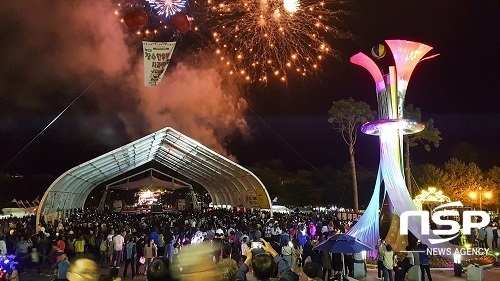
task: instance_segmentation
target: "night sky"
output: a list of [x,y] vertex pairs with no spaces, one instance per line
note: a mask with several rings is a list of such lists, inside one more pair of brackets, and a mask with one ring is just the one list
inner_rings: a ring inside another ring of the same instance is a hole
[[[434,47],[430,54],[441,54],[436,58],[421,62],[412,75],[405,100],[422,110],[423,120],[433,119],[444,141],[429,153],[417,148],[412,153],[414,162],[440,165],[450,158],[450,149],[459,143],[469,143],[480,156],[479,165],[485,170],[499,164],[500,154],[497,143],[500,138],[500,54],[498,50],[500,1],[352,1],[342,7],[349,11],[340,27],[354,34],[353,39],[340,39],[330,43],[342,53],[341,60],[327,59],[322,66],[324,71],[318,76],[289,82],[288,87],[277,85],[239,87],[224,80],[210,61],[193,61],[186,50],[178,49],[172,58],[173,62],[159,87],[151,89],[142,87],[142,63],[137,41],[112,13],[116,5],[108,1],[81,1],[75,3],[59,0],[47,2],[37,0],[4,2],[0,11],[0,125],[0,163],[5,173],[27,175],[41,173],[57,176],[75,166],[164,127],[170,126],[246,166],[268,159],[281,158],[289,170],[328,166],[339,168],[348,162],[348,148],[327,121],[331,102],[350,97],[367,103],[376,110],[375,86],[367,70],[349,63],[349,57],[358,52],[369,54],[371,47],[388,39],[403,39],[421,42]],[[356,154],[359,165],[375,171],[378,161],[378,139],[360,134]],[[93,84],[71,107],[9,164],[5,165],[83,91]],[[386,69],[391,63],[389,54],[378,63]]]

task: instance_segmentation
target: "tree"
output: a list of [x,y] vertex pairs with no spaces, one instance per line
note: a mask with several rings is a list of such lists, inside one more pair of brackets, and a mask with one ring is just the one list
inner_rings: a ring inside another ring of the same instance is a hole
[[443,189],[445,185],[446,175],[444,171],[437,167],[431,164],[420,164],[422,165],[417,165],[413,167],[412,172],[415,178],[416,182],[418,186],[427,187],[435,187],[439,189]]
[[459,160],[463,161],[467,163],[473,162],[475,163],[479,163],[480,157],[480,155],[475,147],[468,143],[462,142],[460,142],[455,145],[451,147],[449,153],[451,158],[455,158]]
[[363,102],[357,102],[352,98],[332,102],[334,104],[328,112],[330,116],[327,122],[332,123],[334,129],[338,131],[342,136],[349,148],[350,162],[352,177],[353,196],[354,198],[354,210],[359,211],[358,202],[358,191],[354,148],[357,138],[357,134],[361,125],[369,121],[374,119],[375,113],[371,111],[369,105]]
[[479,203],[476,200],[470,197],[471,192],[482,192],[494,190],[494,182],[490,179],[484,178],[482,171],[475,163],[469,163],[467,164],[455,158],[453,158],[444,164],[444,168],[446,175],[444,192],[455,200],[459,200],[463,202],[467,202],[471,205]]
[[[439,142],[443,139],[440,136],[440,131],[434,127],[433,119],[431,119],[423,123],[426,125],[424,130],[418,133],[404,136],[405,156],[405,170],[406,182],[409,193],[413,198],[411,180],[410,157],[410,148],[422,144],[425,150],[429,153],[431,144],[436,148],[439,146]],[[404,114],[405,118],[414,120],[421,123],[421,111],[419,107],[415,107],[411,104],[406,106]]]

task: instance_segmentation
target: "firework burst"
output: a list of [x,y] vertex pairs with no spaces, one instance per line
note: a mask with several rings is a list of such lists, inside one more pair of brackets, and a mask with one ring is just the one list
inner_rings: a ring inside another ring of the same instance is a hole
[[154,9],[157,10],[158,15],[165,15],[165,17],[169,17],[174,15],[176,13],[181,11],[185,8],[186,4],[186,0],[147,0]]
[[240,1],[226,0],[201,0],[206,2],[196,4],[206,7],[203,24],[211,30],[211,36],[216,45],[215,53],[226,66],[230,75],[235,75],[249,81],[258,81],[265,83],[272,79],[277,79],[286,82],[290,76],[305,76],[316,73],[320,67],[320,63],[325,57],[332,56],[339,55],[325,40],[349,36],[348,32],[342,32],[332,24],[345,11],[333,9],[335,0],[318,1],[314,0],[244,0]]

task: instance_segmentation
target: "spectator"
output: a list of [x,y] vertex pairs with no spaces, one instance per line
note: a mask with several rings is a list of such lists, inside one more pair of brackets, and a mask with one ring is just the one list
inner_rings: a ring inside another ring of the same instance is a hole
[[246,281],[246,273],[248,272],[250,263],[253,269],[253,273],[254,277],[258,280],[267,280],[272,277],[274,271],[277,265],[279,273],[280,280],[287,281],[293,281],[293,273],[291,269],[283,258],[279,256],[277,252],[273,249],[269,242],[265,241],[264,239],[260,239],[263,243],[262,249],[268,254],[259,254],[252,258],[252,249],[247,249],[247,258],[238,270],[236,280]]
[[67,274],[67,279],[70,281],[97,281],[99,278],[98,270],[98,266],[96,262],[90,258],[84,255],[77,257],[71,264],[70,262],[69,270]]
[[109,269],[109,275],[113,281],[121,281],[123,280],[119,277],[118,276],[119,272],[118,268],[114,267]]
[[57,280],[60,281],[64,281],[68,280],[67,278],[67,274],[69,270],[70,262],[69,264],[68,259],[66,253],[61,255],[61,259],[57,264],[55,272],[56,271]]
[[418,250],[420,250],[419,254],[420,262],[420,266],[422,278],[422,281],[425,281],[425,277],[424,273],[426,273],[429,281],[432,281],[432,279],[430,271],[430,259],[427,253],[428,246],[425,244],[421,244]]
[[126,231],[123,231],[117,235],[113,237],[114,251],[113,259],[113,264],[115,267],[119,267],[119,265],[122,261],[123,257],[123,247],[125,243],[125,239]]
[[[149,266],[153,259],[154,258],[156,257],[157,248],[155,243],[154,242],[154,238],[150,238],[148,243],[144,246],[144,251],[143,256],[145,257],[146,261],[146,268],[149,267]],[[144,273],[146,274],[146,270]]]
[[155,260],[154,260],[147,269],[147,273],[146,278],[147,281],[172,281],[177,280],[175,276],[176,274],[178,277],[178,272],[175,272],[172,270],[170,261],[166,258],[159,258]]
[[306,278],[302,278],[301,280],[308,281],[322,281],[322,279],[318,277],[319,268],[318,268],[317,264],[316,264],[312,262],[308,262],[304,264],[303,268],[303,272]]
[[37,269],[38,274],[41,274],[40,263],[41,258],[40,253],[36,250],[38,249],[34,247],[33,246],[32,251],[30,254],[31,267],[33,267]]
[[216,269],[218,273],[219,278],[217,279],[220,281],[232,281],[236,280],[236,276],[238,269],[238,263],[232,259],[223,259],[216,265]]
[[383,261],[384,260],[383,253],[386,249],[385,241],[381,239],[380,238],[379,242],[376,247],[377,251],[377,271],[378,279],[382,279],[383,277],[384,268]]
[[0,255],[7,255],[7,248],[5,240],[5,237],[4,236],[0,234]]
[[387,245],[385,246],[386,250],[382,252],[383,254],[384,277],[384,281],[394,281],[393,275],[394,257],[394,252],[392,251],[392,247],[391,245]]
[[19,281],[19,273],[17,269],[17,266],[13,263],[11,263],[11,273],[8,274],[8,280],[11,281]]
[[133,237],[129,237],[126,245],[125,246],[125,267],[123,273],[123,277],[126,278],[127,276],[127,269],[130,264],[131,267],[131,274],[133,279],[135,276],[135,260],[137,255],[136,250],[136,245],[133,241]]

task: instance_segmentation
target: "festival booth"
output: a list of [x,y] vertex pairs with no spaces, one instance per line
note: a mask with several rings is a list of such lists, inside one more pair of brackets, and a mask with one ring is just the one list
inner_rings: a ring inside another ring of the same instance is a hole
[[272,202],[272,206],[271,209],[274,214],[274,212],[283,213],[289,213],[292,211],[286,207],[282,204],[278,202]]
[[14,217],[23,217],[29,215],[31,215],[35,213],[37,208],[38,208],[38,199],[32,202],[25,201],[13,199],[13,200],[6,205],[1,209],[3,214],[4,215],[0,215],[0,218],[4,218],[13,216]]

